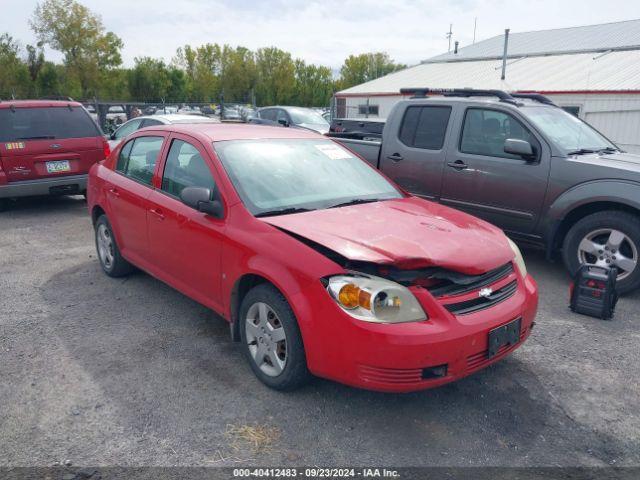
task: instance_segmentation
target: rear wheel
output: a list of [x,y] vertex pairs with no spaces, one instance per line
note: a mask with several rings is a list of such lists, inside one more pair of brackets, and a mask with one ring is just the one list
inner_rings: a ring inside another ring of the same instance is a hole
[[96,222],[95,227],[95,231],[96,247],[100,263],[104,272],[111,277],[121,277],[130,274],[135,268],[122,257],[116,242],[110,223],[105,215],[101,215]]
[[604,211],[587,216],[576,223],[568,232],[563,242],[563,258],[566,266],[572,275],[578,270],[581,265],[586,264],[618,269],[617,290],[621,293],[626,293],[640,287],[640,217],[625,212],[615,211]]
[[276,288],[269,284],[261,284],[249,291],[242,302],[239,319],[242,347],[252,369],[258,378],[269,387],[279,390],[293,390],[307,383],[311,377],[307,367],[303,343],[296,319],[288,302]]

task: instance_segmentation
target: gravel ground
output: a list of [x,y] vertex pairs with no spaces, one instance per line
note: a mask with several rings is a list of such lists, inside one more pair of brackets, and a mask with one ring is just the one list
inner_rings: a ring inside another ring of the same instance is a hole
[[539,283],[541,296],[537,326],[526,345],[498,364],[462,381],[435,390],[403,395],[371,393],[320,380],[299,391],[284,394],[267,389],[254,377],[236,345],[229,342],[227,326],[221,318],[146,274],[138,273],[126,279],[112,280],[102,273],[95,257],[91,224],[81,197],[21,200],[0,217],[0,466],[48,466],[69,460],[74,465],[110,466],[237,465],[308,465],[575,466],[640,465],[640,333],[640,292],[622,299],[611,323],[569,313],[568,307],[568,281],[561,266],[546,263],[540,252],[524,251],[529,269]]

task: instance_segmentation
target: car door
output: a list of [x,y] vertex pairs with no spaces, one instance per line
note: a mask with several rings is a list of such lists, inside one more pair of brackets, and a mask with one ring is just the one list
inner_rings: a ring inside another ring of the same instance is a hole
[[[519,118],[503,109],[484,107],[467,107],[464,113],[457,142],[451,142],[443,178],[442,202],[476,215],[508,231],[525,234],[531,232],[537,223],[546,191],[549,171],[549,146]],[[535,158],[527,159],[504,152],[505,139],[519,139],[528,141],[534,147]]]
[[380,157],[380,169],[407,191],[415,195],[428,199],[435,200],[440,196],[442,180],[442,172],[445,155],[445,142],[451,121],[452,109],[451,105],[417,105],[408,107],[404,112],[400,121],[389,125],[391,132],[385,136]]
[[213,195],[218,195],[214,172],[210,159],[201,143],[189,136],[178,134],[174,134],[171,138],[166,157],[159,171],[158,188],[149,196],[148,221],[148,230],[152,261],[159,277],[192,298],[217,311],[221,311],[220,275],[221,250],[224,221],[196,210],[184,204],[180,199],[180,194],[185,187],[194,186],[209,188]]
[[161,135],[155,134],[151,136],[139,136],[128,141],[120,151],[115,170],[106,181],[106,192],[108,204],[109,219],[114,227],[120,249],[123,255],[137,265],[144,266],[149,262],[150,257],[147,230],[147,213],[148,207],[147,200],[152,191],[152,181],[158,157],[161,151],[165,137]]

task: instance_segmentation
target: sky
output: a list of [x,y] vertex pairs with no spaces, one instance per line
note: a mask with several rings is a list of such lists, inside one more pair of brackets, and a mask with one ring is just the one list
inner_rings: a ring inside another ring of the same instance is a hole
[[[135,57],[148,56],[171,60],[177,48],[186,44],[194,46],[206,43],[240,45],[253,49],[274,45],[308,62],[328,66],[337,71],[347,55],[375,51],[385,51],[397,62],[412,65],[432,56],[446,52],[448,48],[447,32],[452,23],[452,40],[458,40],[461,47],[473,43],[474,22],[477,18],[476,39],[480,40],[501,34],[507,28],[517,32],[594,24],[640,18],[640,0],[453,0],[445,1],[379,0],[174,0],[81,0],[83,4],[101,16],[106,29],[114,32],[125,42],[122,54],[125,66],[132,66]],[[0,0],[0,34],[6,31],[23,45],[36,43],[28,22],[38,0]],[[54,60],[62,59],[56,52],[48,51],[47,57]]]

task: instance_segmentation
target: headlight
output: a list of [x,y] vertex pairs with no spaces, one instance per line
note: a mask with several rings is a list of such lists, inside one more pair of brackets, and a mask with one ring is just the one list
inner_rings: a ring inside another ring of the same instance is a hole
[[378,323],[397,323],[425,321],[428,317],[413,294],[403,285],[378,277],[355,273],[351,275],[338,275],[328,279],[327,291],[336,302],[346,313],[359,320]]
[[526,277],[527,271],[525,263],[519,248],[511,239],[507,238],[509,244],[515,255],[515,262],[519,269],[523,277]]

